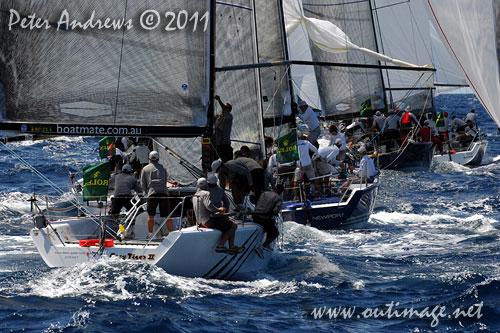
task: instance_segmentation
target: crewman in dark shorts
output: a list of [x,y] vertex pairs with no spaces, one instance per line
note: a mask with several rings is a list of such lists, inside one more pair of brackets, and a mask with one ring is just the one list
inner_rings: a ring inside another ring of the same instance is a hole
[[[283,191],[283,185],[278,184],[275,191],[265,191],[254,196],[251,201],[255,202],[256,200],[255,208],[252,214],[253,221],[258,224],[262,225],[266,234],[266,238],[262,246],[262,248],[269,251],[273,250],[270,244],[279,236],[279,232],[275,225],[275,221],[274,217],[278,215],[281,210],[282,202],[281,194]],[[263,255],[258,251],[259,256]]]
[[[166,183],[167,173],[164,167],[158,162],[159,158],[159,155],[157,151],[152,151],[149,155],[149,159],[150,163],[142,169],[141,176],[141,185],[147,198],[148,226],[148,238],[151,239],[153,234],[154,224],[154,218],[158,205],[160,212],[160,216],[167,218],[169,211],[169,207]],[[170,232],[172,230],[172,222],[166,224]]]
[[[223,253],[236,254],[243,251],[245,247],[239,247],[234,245],[235,232],[237,228],[237,224],[229,220],[229,218],[223,213],[226,213],[226,208],[224,207],[222,202],[212,202],[210,195],[209,186],[206,178],[200,178],[197,182],[198,189],[193,198],[193,207],[197,222],[202,227],[211,228],[219,230],[223,233],[215,250],[216,252]],[[229,243],[229,248],[224,247],[227,240]]]

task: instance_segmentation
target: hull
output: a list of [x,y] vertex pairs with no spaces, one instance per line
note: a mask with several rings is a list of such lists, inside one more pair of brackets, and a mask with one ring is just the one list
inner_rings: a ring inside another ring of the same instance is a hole
[[210,229],[199,229],[192,227],[169,233],[161,242],[132,241],[117,242],[111,247],[106,247],[100,256],[98,246],[81,247],[75,235],[89,234],[89,226],[95,229],[95,225],[85,218],[60,222],[51,222],[52,226],[57,233],[50,227],[40,229],[36,228],[31,230],[31,235],[40,254],[49,267],[66,267],[89,262],[104,257],[145,262],[159,266],[168,273],[188,277],[197,277],[223,279],[248,279],[266,268],[273,252],[263,251],[264,258],[260,258],[254,250],[263,243],[265,234],[261,226],[250,222],[239,225],[236,231],[235,244],[241,246],[245,246],[245,250],[237,255],[232,255],[214,252],[221,235],[221,231]]
[[340,198],[333,198],[308,201],[307,207],[301,203],[285,203],[284,208],[282,212],[284,221],[293,221],[297,223],[307,225],[323,230],[328,230],[345,227],[368,222],[370,216],[374,207],[379,185],[378,183],[373,183],[366,187],[362,188],[355,188],[360,186],[352,185],[353,191],[349,199],[345,202],[340,202]]
[[380,169],[385,169],[405,171],[411,172],[412,171],[428,171],[431,165],[433,157],[433,148],[431,142],[412,142],[414,143],[409,143],[405,149],[401,151],[379,154],[378,159]]
[[470,166],[477,165],[481,164],[486,151],[488,145],[488,141],[483,141],[479,142],[474,142],[471,146],[469,150],[462,151],[458,151],[452,154],[435,154],[434,159],[437,163],[450,162],[454,162],[462,165],[466,165]]

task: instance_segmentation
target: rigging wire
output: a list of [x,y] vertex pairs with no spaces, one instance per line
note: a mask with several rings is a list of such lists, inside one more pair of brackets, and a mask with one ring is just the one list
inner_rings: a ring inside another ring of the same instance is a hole
[[[57,185],[39,171],[25,160],[22,156],[17,153],[11,148],[2,142],[0,141],[1,145],[13,156],[19,160],[23,165],[29,169],[43,181],[48,185],[54,190],[61,195],[63,195],[66,193]],[[99,217],[94,214],[80,203],[78,201],[75,197],[69,201],[74,206],[79,210],[86,214],[91,220],[99,225],[100,221],[99,222]],[[108,232],[110,232],[116,236],[116,232],[108,226]]]

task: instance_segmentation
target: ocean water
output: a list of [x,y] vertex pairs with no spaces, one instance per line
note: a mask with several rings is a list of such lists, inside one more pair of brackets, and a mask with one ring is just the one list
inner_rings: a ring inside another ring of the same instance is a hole
[[[284,250],[276,253],[269,268],[250,281],[223,281],[173,276],[154,266],[111,259],[69,268],[49,269],[39,256],[28,234],[31,226],[29,198],[32,192],[41,194],[54,192],[3,147],[0,156],[0,332],[166,332],[170,331],[199,332],[315,331],[336,332],[417,332],[448,331],[457,332],[500,332],[500,236],[498,227],[500,219],[500,138],[496,126],[472,95],[444,95],[436,101],[438,106],[463,117],[472,106],[478,111],[480,126],[488,136],[489,146],[483,165],[473,168],[447,163],[433,166],[430,172],[406,173],[383,170],[379,197],[370,222],[357,230],[322,231],[290,222],[284,223]],[[43,141],[11,144],[8,146],[60,187],[68,188],[67,168],[74,171],[97,160],[97,140],[86,138],[60,138]]]

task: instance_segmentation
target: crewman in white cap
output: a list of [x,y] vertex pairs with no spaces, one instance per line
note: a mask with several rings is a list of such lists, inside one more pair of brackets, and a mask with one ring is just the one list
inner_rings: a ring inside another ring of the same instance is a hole
[[[144,167],[141,173],[141,186],[147,199],[148,227],[148,239],[152,238],[154,225],[154,219],[158,205],[160,212],[160,216],[166,218],[169,212],[168,193],[166,185],[167,177],[167,172],[163,166],[159,162],[159,153],[156,151],[150,151],[149,158],[150,163]],[[168,230],[172,232],[172,225],[167,223]]]

